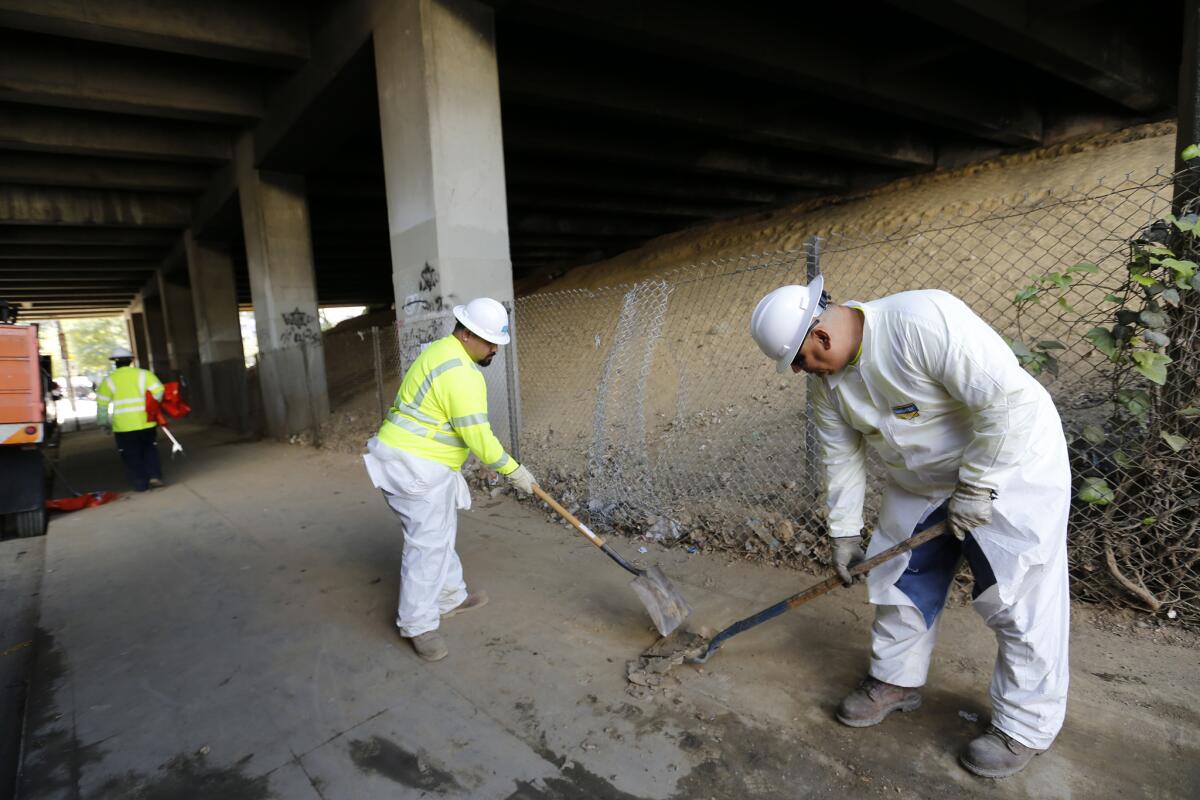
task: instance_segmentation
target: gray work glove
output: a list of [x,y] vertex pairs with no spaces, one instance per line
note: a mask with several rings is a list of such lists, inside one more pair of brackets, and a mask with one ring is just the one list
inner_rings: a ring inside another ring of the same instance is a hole
[[992,490],[959,482],[949,502],[947,522],[949,528],[960,541],[977,528],[990,523],[992,514],[992,503],[995,495]]
[[833,538],[833,556],[835,571],[846,587],[852,585],[855,578],[850,573],[851,568],[865,560],[865,554],[862,548],[862,535],[857,536]]
[[531,494],[536,481],[533,475],[524,465],[520,465],[512,472],[506,475],[516,489],[523,494]]

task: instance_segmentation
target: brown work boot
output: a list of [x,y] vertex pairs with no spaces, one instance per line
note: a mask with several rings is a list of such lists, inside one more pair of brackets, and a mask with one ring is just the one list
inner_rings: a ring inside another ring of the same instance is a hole
[[994,726],[990,726],[985,733],[971,741],[960,756],[960,763],[969,771],[981,777],[998,779],[1010,776],[1020,771],[1036,756],[1046,752],[1026,746]]
[[458,614],[483,607],[489,602],[489,598],[486,592],[481,590],[475,593],[469,593],[464,601],[454,608],[440,615],[443,620],[454,616]]
[[436,630],[426,632],[410,638],[411,643],[418,656],[427,661],[434,662],[444,659],[448,654],[448,649],[440,633]]
[[837,720],[850,727],[869,727],[882,722],[887,715],[894,711],[899,710],[904,712],[916,710],[921,705],[921,697],[918,689],[892,685],[867,676],[858,687],[843,699],[836,713]]

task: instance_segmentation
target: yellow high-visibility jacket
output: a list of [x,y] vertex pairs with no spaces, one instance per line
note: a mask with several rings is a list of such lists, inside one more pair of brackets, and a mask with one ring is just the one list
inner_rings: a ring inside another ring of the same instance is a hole
[[450,335],[433,342],[420,354],[406,373],[394,402],[378,434],[379,440],[394,448],[459,470],[471,452],[484,464],[505,476],[520,466],[505,450],[492,431],[488,418],[487,391],[482,371],[474,362],[458,339]]
[[147,420],[145,394],[148,389],[156,399],[161,399],[164,392],[163,384],[152,371],[130,366],[117,368],[102,381],[96,391],[97,399],[97,419],[102,425],[108,414],[108,405],[112,404],[112,429],[115,433],[135,431],[155,427],[157,423]]

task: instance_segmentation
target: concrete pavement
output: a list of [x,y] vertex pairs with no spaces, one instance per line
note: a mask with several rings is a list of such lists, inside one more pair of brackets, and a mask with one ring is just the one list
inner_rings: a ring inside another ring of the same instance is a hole
[[[469,583],[492,594],[490,606],[444,623],[451,656],[433,666],[419,661],[393,629],[400,546],[397,524],[353,457],[270,442],[241,441],[227,431],[182,425],[187,459],[167,463],[167,488],[53,520],[46,544],[41,613],[20,798],[221,798],[225,800],[427,797],[533,800],[557,798],[1036,797],[1189,797],[1200,787],[1200,701],[1192,692],[1197,650],[1107,634],[1077,619],[1074,635],[1072,702],[1066,728],[1055,748],[1023,774],[1000,784],[974,779],[955,764],[956,751],[985,723],[994,641],[970,609],[948,610],[924,707],[872,729],[850,730],[832,720],[832,709],[865,669],[870,612],[861,588],[826,598],[732,641],[703,669],[679,668],[676,683],[646,699],[629,695],[623,665],[656,638],[623,573],[570,531],[508,498],[484,499],[462,515],[459,546]],[[813,577],[717,557],[651,552],[694,603],[696,625],[728,622],[794,591]],[[88,489],[122,484],[116,453],[98,432],[65,437],[63,469]]]

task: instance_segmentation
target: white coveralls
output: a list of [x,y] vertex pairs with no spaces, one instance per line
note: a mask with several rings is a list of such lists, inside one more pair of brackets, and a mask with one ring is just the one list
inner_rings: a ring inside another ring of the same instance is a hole
[[869,600],[878,606],[873,628],[870,674],[878,680],[909,688],[925,684],[939,616],[961,556],[966,557],[975,578],[974,607],[997,636],[998,654],[991,686],[994,725],[1023,744],[1038,749],[1048,748],[1063,724],[1067,697],[1069,603],[1065,539],[1072,486],[1066,444],[1057,412],[1046,390],[1020,366],[1004,340],[957,298],[939,290],[905,292],[867,303],[847,303],[865,314],[862,349],[856,364],[814,383],[814,415],[827,469],[830,531],[834,538],[861,534],[866,480],[865,443],[871,444],[886,466],[888,480],[868,558],[945,517],[947,501],[959,481],[996,491],[991,524],[978,529],[961,544],[950,533],[874,569],[868,576]]
[[401,569],[401,588],[396,623],[403,637],[412,637],[439,628],[440,615],[460,605],[468,597],[461,562],[455,550],[458,510],[470,509],[470,491],[461,473],[444,465],[389,446],[373,436],[367,443],[368,452],[363,457],[372,483],[383,491],[389,505],[402,521],[404,545]]

